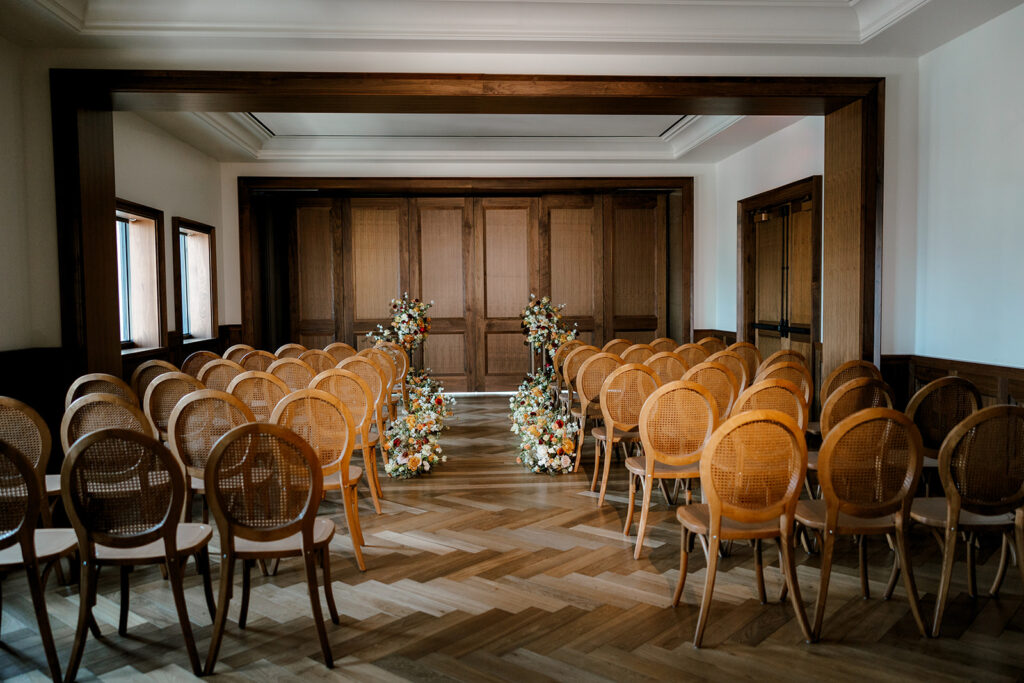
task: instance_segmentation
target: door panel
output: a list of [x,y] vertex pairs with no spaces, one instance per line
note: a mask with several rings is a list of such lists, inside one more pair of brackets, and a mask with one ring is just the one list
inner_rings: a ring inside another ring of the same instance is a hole
[[[631,193],[627,195],[613,195],[605,197],[605,263],[606,331],[610,326],[615,336],[639,340],[639,334],[653,338],[664,336],[667,323],[667,276],[665,264],[667,244],[666,195],[658,193]],[[607,318],[609,313],[613,316],[609,326]]]
[[293,269],[293,329],[298,330],[293,340],[310,348],[322,348],[333,341],[336,333],[334,270],[335,262],[335,239],[332,218],[332,203],[328,200],[323,202],[301,204],[296,208],[294,257],[297,265]]
[[351,199],[351,227],[354,282],[354,316],[358,332],[369,325],[371,329],[380,321],[390,317],[390,300],[402,294],[401,259],[402,244],[401,235],[406,222],[406,199]]
[[541,232],[550,235],[550,294],[553,302],[567,304],[561,313],[568,325],[576,324],[581,338],[590,343],[593,338],[603,338],[603,245],[602,202],[600,196],[548,196],[541,199]]

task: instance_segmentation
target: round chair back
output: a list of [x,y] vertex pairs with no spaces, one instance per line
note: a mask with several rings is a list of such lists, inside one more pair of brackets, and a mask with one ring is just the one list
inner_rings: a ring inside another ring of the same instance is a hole
[[739,392],[737,382],[731,371],[725,366],[719,363],[709,361],[705,361],[694,366],[684,374],[683,379],[697,383],[707,388],[716,400],[719,416],[729,416],[733,404]]
[[237,344],[226,349],[223,355],[223,358],[240,364],[243,357],[251,351],[255,350],[253,347],[246,344]]
[[775,362],[760,371],[755,381],[760,381],[768,379],[784,379],[791,382],[801,388],[804,393],[805,400],[810,404],[813,396],[813,379],[805,364],[794,361]]
[[656,353],[674,351],[678,344],[673,339],[666,337],[662,337],[653,340],[649,345],[654,349]]
[[705,444],[718,424],[717,403],[706,388],[696,383],[679,380],[665,384],[654,391],[645,402],[639,417],[639,431],[646,459],[645,465],[647,474],[654,474],[655,461],[671,466],[683,466],[698,462]]
[[809,419],[809,407],[803,396],[803,391],[798,387],[789,381],[780,379],[770,379],[756,383],[744,390],[734,403],[731,414],[735,415],[753,410],[775,410],[789,415],[797,424],[800,429],[806,430]]
[[568,354],[563,365],[563,380],[570,392],[570,398],[572,392],[576,390],[576,379],[580,368],[585,361],[592,356],[601,352],[597,347],[589,345],[584,345],[576,348]]
[[323,477],[338,476],[342,485],[348,484],[349,463],[355,441],[355,426],[350,412],[340,400],[327,392],[314,389],[304,389],[286,396],[276,407],[271,419],[272,423],[288,428],[312,446],[317,456]]
[[981,408],[981,399],[980,392],[974,384],[965,378],[953,376],[947,376],[933,381],[921,388],[909,401],[905,412],[917,426],[920,431],[925,448],[937,451],[953,428]]
[[758,368],[762,360],[760,352],[755,345],[748,342],[737,342],[727,347],[726,350],[733,351],[742,357],[746,366],[749,383],[753,383]]
[[750,383],[751,378],[747,371],[746,363],[740,355],[732,351],[724,350],[715,353],[708,357],[708,361],[720,363],[728,368],[733,375],[737,382],[738,392],[742,392]]
[[119,397],[109,394],[91,394],[76,400],[65,412],[60,427],[60,435],[63,452],[68,453],[75,442],[85,435],[102,429],[113,428],[132,430],[152,437],[156,435],[152,422],[134,405],[125,401]]
[[348,344],[341,342],[334,342],[325,347],[324,351],[330,354],[335,360],[335,365],[348,357],[356,355],[356,350]]
[[279,359],[284,358],[298,358],[307,350],[305,346],[297,343],[288,343],[283,345],[276,350],[274,355]]
[[584,417],[590,404],[598,405],[601,387],[608,376],[615,370],[624,364],[622,359],[614,354],[601,352],[592,355],[584,361],[577,374],[576,384],[581,403],[581,410]]
[[604,352],[612,353],[619,355],[628,348],[634,344],[629,340],[621,338],[616,338],[607,342],[600,350]]
[[245,354],[239,364],[247,371],[267,371],[270,366],[277,358],[275,355],[263,350],[255,350]]
[[227,387],[227,392],[236,397],[249,408],[257,422],[265,423],[269,422],[271,414],[279,401],[292,390],[280,379],[268,373],[259,371],[246,371],[235,378]]
[[308,364],[314,370],[314,375],[336,366],[338,361],[331,354],[319,349],[310,349],[300,354],[299,359]]
[[170,448],[184,465],[190,476],[201,479],[204,474],[206,464],[214,445],[226,433],[237,426],[256,421],[253,413],[242,401],[230,394],[220,390],[205,389],[189,393],[179,401],[169,419],[168,432]]
[[4,444],[14,449],[29,462],[36,472],[40,482],[44,481],[51,448],[51,434],[44,420],[35,410],[25,403],[9,397],[0,397],[0,444]]
[[634,344],[623,351],[620,355],[625,363],[643,363],[657,352],[651,345],[645,344]]
[[186,358],[181,367],[181,372],[191,376],[197,378],[203,367],[210,361],[220,359],[220,356],[210,351],[202,350],[193,353]]
[[756,379],[768,368],[777,363],[786,362],[795,362],[803,364],[805,368],[808,366],[806,359],[803,354],[797,351],[788,349],[783,349],[773,353],[763,360],[759,366],[755,375]]
[[709,337],[705,337],[697,341],[696,344],[704,348],[708,353],[710,355],[726,349],[726,344],[721,338],[710,336]]
[[608,375],[600,390],[600,403],[607,433],[612,436],[614,429],[629,431],[637,427],[641,410],[645,401],[660,385],[660,380],[653,370],[643,364],[625,364],[616,369]]
[[835,426],[848,417],[868,408],[893,408],[892,390],[883,381],[869,377],[862,377],[846,382],[829,396],[822,409],[820,424],[821,435],[823,439]]
[[681,356],[671,351],[661,351],[652,356],[643,363],[649,367],[658,375],[663,384],[681,379],[689,367]]
[[166,373],[156,378],[149,386],[143,400],[143,407],[145,414],[149,419],[157,432],[157,437],[166,441],[166,431],[171,413],[179,400],[189,393],[205,388],[202,383],[192,376],[182,372]]
[[939,474],[952,514],[956,514],[960,509],[983,515],[996,515],[1016,511],[1018,523],[1024,510],[1024,406],[995,405],[979,410],[966,418],[951,431],[943,443],[939,455]]
[[233,379],[245,371],[243,367],[236,362],[225,359],[216,359],[210,361],[201,369],[197,378],[208,389],[214,389],[220,391],[225,391]]
[[690,368],[706,360],[710,354],[707,349],[696,344],[688,343],[679,346],[673,351],[682,358],[689,368]]
[[139,401],[137,396],[125,382],[116,376],[105,373],[90,373],[77,378],[71,385],[66,393],[65,404],[65,410],[76,400],[86,395],[94,393],[102,393],[114,395],[137,406]]
[[291,392],[306,388],[316,373],[305,362],[293,357],[281,357],[270,365],[266,372],[280,378],[289,388]]
[[820,398],[824,403],[834,391],[847,382],[854,379],[865,377],[882,380],[881,374],[877,367],[871,362],[862,360],[851,360],[840,365],[831,373],[822,384]]
[[178,368],[171,363],[161,360],[152,360],[141,363],[134,371],[131,378],[131,384],[137,397],[144,397],[149,384],[153,379],[162,374],[169,372],[179,372]]
[[364,437],[368,434],[374,413],[375,399],[369,384],[355,373],[345,369],[333,368],[317,375],[310,384],[310,388],[325,391],[339,399],[349,411],[356,430]]

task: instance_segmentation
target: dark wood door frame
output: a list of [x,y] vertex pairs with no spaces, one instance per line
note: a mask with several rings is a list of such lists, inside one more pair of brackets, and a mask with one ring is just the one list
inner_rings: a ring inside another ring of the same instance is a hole
[[[860,354],[878,358],[882,157],[885,79],[829,77],[652,77],[446,74],[403,74],[53,69],[50,74],[63,345],[73,370],[121,372],[120,344],[117,337],[116,250],[111,222],[114,210],[113,110],[473,113],[818,115],[826,116],[826,169],[831,153],[841,162],[832,168],[858,180],[853,191],[861,208],[853,218],[862,236],[857,285],[864,292],[854,316],[861,322],[854,341]],[[836,141],[846,143],[840,155],[831,151]]]

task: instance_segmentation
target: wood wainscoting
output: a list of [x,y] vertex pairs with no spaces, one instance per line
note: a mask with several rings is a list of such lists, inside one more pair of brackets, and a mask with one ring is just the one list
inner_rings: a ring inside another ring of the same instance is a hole
[[1016,405],[1024,402],[1024,368],[1019,368],[913,355],[884,355],[881,360],[881,370],[884,378],[894,390],[897,408],[903,408],[915,392],[929,382],[947,375],[957,375],[970,380],[977,386],[982,396],[983,405],[1006,404]]

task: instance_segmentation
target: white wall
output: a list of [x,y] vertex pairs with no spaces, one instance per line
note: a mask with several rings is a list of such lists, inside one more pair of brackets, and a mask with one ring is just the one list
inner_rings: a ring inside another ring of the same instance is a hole
[[917,354],[1024,367],[1024,83],[1021,72],[1024,61],[1024,6],[1021,6],[920,58],[919,204]]
[[[237,225],[233,235],[225,235],[221,228],[221,191],[219,162],[186,144],[133,113],[114,112],[115,187],[117,197],[163,211],[164,217],[164,240],[168,330],[178,329],[174,319],[173,252],[177,245],[172,228],[172,217],[177,216],[215,226],[218,279],[224,279],[220,275],[225,252],[233,254],[227,261],[237,263],[238,250]],[[237,264],[234,280],[225,280],[225,286],[218,285],[218,309],[223,310],[225,296],[238,297]],[[219,324],[225,324],[222,314]]]

